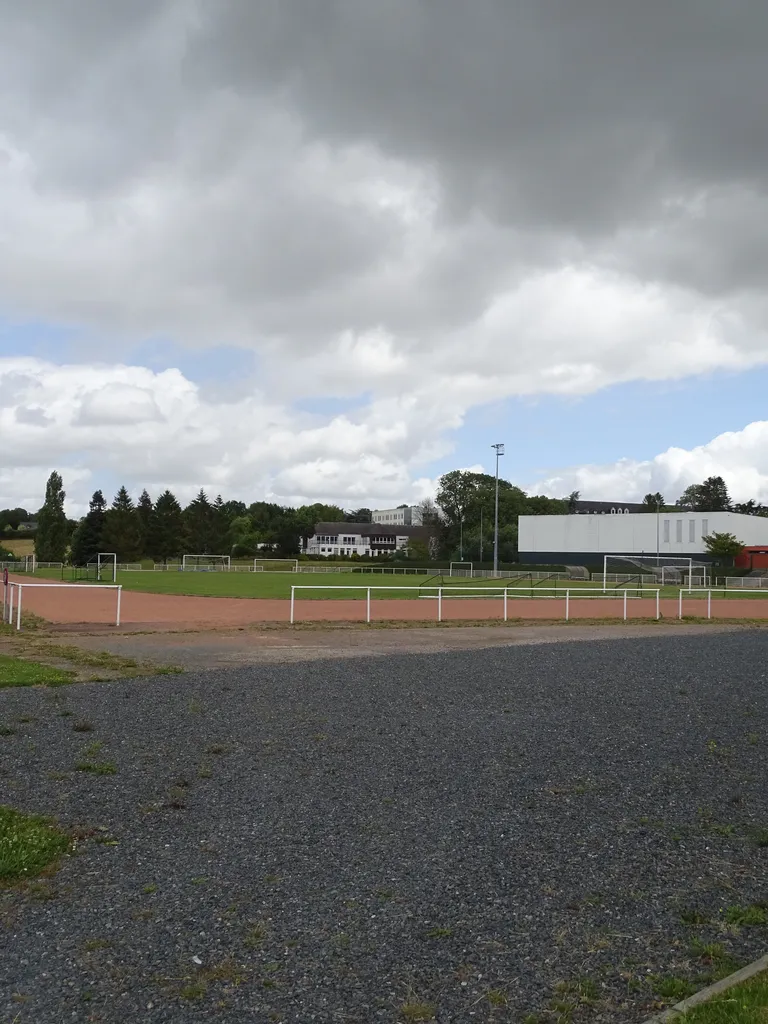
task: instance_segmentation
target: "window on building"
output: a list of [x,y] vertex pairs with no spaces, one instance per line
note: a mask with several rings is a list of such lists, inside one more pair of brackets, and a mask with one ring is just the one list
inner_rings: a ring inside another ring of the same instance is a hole
[[683,537],[683,520],[676,520],[676,543],[682,543]]
[[663,526],[663,537],[664,543],[670,543],[670,521],[665,519]]
[[696,534],[695,527],[696,525],[694,520],[692,518],[689,522],[689,543],[694,543],[696,539],[695,532]]
[[702,530],[702,537],[709,536],[708,519],[703,519],[701,528]]

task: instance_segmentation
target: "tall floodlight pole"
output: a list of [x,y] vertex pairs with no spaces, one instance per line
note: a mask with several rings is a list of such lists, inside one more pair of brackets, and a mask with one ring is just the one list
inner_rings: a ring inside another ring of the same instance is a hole
[[481,568],[482,568],[483,558],[483,509],[481,505],[480,512],[480,544],[479,548]]
[[494,547],[493,568],[494,576],[498,575],[498,548],[499,504],[499,457],[504,455],[504,443],[498,443],[490,446],[495,449],[496,455],[495,490],[495,506],[494,529]]
[[459,552],[460,556],[460,561],[463,561],[463,521],[464,523],[463,516],[460,521],[460,550]]

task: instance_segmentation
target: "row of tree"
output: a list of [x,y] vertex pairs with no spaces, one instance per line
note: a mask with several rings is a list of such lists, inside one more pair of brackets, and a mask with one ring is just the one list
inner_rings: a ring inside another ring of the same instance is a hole
[[678,510],[704,512],[729,511],[747,515],[768,516],[768,506],[752,499],[745,502],[735,503],[731,500],[727,485],[721,476],[710,476],[699,484],[690,485],[672,506],[667,505],[663,495],[659,492],[646,494],[643,500],[643,504],[649,512]]
[[[311,535],[317,522],[371,522],[371,510],[366,508],[344,511],[341,507],[318,503],[295,508],[267,502],[224,501],[219,494],[212,502],[202,489],[185,508],[170,490],[165,490],[154,502],[145,488],[135,504],[125,487],[120,488],[110,506],[99,489],[92,496],[87,515],[77,523],[67,519],[64,510],[65,494],[61,475],[54,471],[48,479],[44,503],[37,516],[36,554],[40,561],[64,561],[71,547],[70,558],[74,564],[85,564],[101,552],[116,552],[119,562],[137,562],[144,557],[159,561],[179,558],[183,553],[228,554],[234,557],[251,557],[261,554],[298,555],[302,539]],[[421,521],[432,528],[437,540],[431,551],[441,556],[480,562],[492,560],[495,516],[496,479],[488,474],[456,470],[441,476],[435,501],[427,499],[420,504]],[[577,492],[562,500],[528,494],[504,479],[498,480],[499,560],[512,563],[517,555],[518,515],[565,514],[573,510]],[[660,493],[646,495],[643,503],[649,512],[673,509],[700,511],[732,510],[752,515],[768,515],[768,508],[755,501],[733,504],[722,477],[710,477],[686,490],[674,506],[668,506]],[[413,551],[423,558],[422,545],[415,541]]]

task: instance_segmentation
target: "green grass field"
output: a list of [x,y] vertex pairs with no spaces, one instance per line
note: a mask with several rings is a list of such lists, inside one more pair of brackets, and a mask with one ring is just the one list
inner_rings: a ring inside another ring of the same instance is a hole
[[[362,588],[393,587],[389,593],[383,590],[373,592],[380,599],[386,597],[398,599],[417,598],[420,590],[434,594],[437,587],[450,588],[469,588],[464,593],[480,595],[486,590],[498,593],[503,586],[508,586],[510,599],[515,593],[533,595],[537,593],[575,591],[585,588],[598,592],[600,584],[595,581],[563,580],[473,580],[434,573],[430,575],[413,575],[357,572],[325,573],[261,572],[257,573],[215,572],[183,572],[171,570],[163,572],[145,571],[119,572],[117,582],[127,590],[193,596],[282,599],[290,598],[291,586],[313,588],[297,591],[297,599],[318,599],[363,597]],[[759,597],[768,599],[768,590],[757,591],[725,590],[717,588],[712,595],[736,600]],[[62,579],[60,570],[42,570],[35,575],[53,581]],[[666,586],[661,591],[662,598],[678,598],[679,587]],[[686,600],[706,600],[706,592],[693,592]],[[609,584],[607,593],[623,593],[623,587]],[[637,594],[637,589],[631,585],[627,588],[631,596]],[[653,597],[653,588],[646,588],[647,597]],[[65,573],[65,582],[71,579],[68,569]],[[346,589],[318,589],[329,587]]]
[[768,972],[764,972],[749,981],[728,990],[710,1001],[695,1008],[679,1018],[680,1024],[756,1024],[768,1020]]

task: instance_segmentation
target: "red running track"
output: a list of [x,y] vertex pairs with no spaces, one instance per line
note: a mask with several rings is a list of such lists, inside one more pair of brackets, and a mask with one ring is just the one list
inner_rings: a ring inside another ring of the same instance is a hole
[[[147,593],[123,589],[122,594],[121,622],[123,626],[167,629],[239,626],[262,623],[288,623],[290,616],[290,601],[276,600],[185,596]],[[36,587],[22,577],[12,577],[14,582],[25,583],[22,608],[52,623],[85,625],[114,623],[116,599],[115,590],[80,587],[63,589]],[[363,597],[354,600],[296,599],[295,622],[365,622],[367,601]],[[436,621],[438,614],[437,598],[378,599],[372,594],[371,617],[373,622]],[[442,600],[442,621],[488,621],[503,619],[503,598],[464,598],[450,596]],[[507,612],[509,620],[539,620],[562,621],[565,617],[565,596],[554,598],[508,598]],[[768,619],[768,599],[741,598],[712,598],[712,617],[719,619]],[[623,619],[623,600],[614,598],[580,598],[571,593],[568,616],[572,619]],[[627,600],[627,619],[653,619],[656,614],[655,598]],[[683,600],[683,615],[705,618],[707,614],[706,598],[696,597]],[[678,599],[662,599],[659,606],[665,619],[677,619]]]

